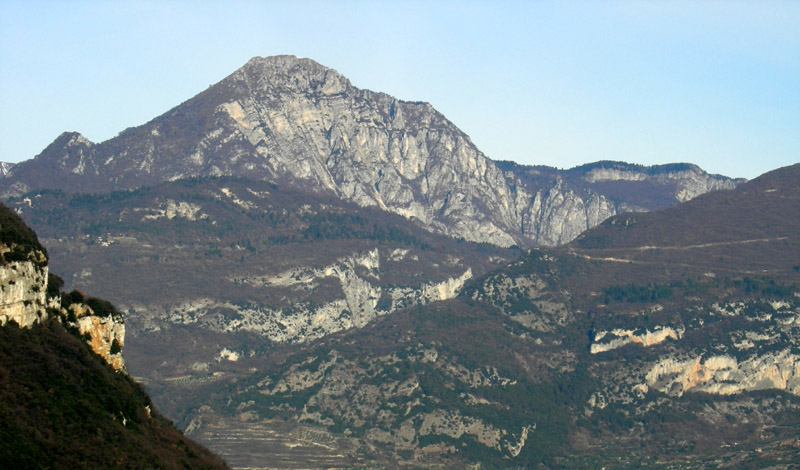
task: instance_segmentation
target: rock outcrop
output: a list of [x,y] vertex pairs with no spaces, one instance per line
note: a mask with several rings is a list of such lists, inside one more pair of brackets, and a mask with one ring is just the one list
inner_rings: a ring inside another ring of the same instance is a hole
[[11,320],[21,327],[28,327],[47,318],[48,298],[48,263],[46,250],[40,243],[36,235],[19,217],[13,210],[4,205],[0,204],[0,322],[3,326]]
[[755,356],[742,361],[728,355],[715,356],[704,358],[700,356],[684,360],[664,359],[653,366],[646,376],[646,386],[673,395],[679,396],[687,392],[702,392],[723,395],[731,395],[749,391],[773,389],[782,390],[800,396],[800,356],[791,353],[788,348],[778,352]]
[[121,350],[124,345],[125,327],[122,317],[118,312],[96,312],[89,305],[82,303],[73,303],[67,307],[68,313],[67,318],[75,318],[76,322],[70,322],[77,326],[80,334],[84,336],[94,352],[99,355],[116,370],[126,370]]
[[[186,325],[198,324],[217,332],[237,332],[244,331],[258,333],[275,342],[302,343],[346,329],[363,327],[376,318],[404,308],[454,298],[473,275],[469,267],[461,275],[416,286],[381,286],[380,266],[382,257],[378,248],[364,252],[357,252],[323,268],[304,267],[264,276],[233,277],[229,280],[235,285],[243,285],[281,292],[311,291],[332,283],[338,284],[337,291],[328,302],[298,302],[287,308],[276,308],[253,304],[245,305],[208,298],[198,298],[172,306],[166,315],[147,319],[145,329],[158,330],[163,322]],[[400,256],[403,250],[395,250],[391,253],[383,255],[383,259]]]
[[[468,136],[427,103],[401,101],[385,94],[355,88],[344,76],[313,61],[289,56],[255,58],[219,83],[149,123],[126,130],[114,139],[96,145],[77,133],[64,133],[34,159],[17,165],[0,190],[3,198],[37,188],[57,188],[69,191],[89,186],[95,191],[130,188],[197,176],[235,176],[286,184],[403,215],[429,230],[458,238],[503,246],[554,245],[566,243],[583,231],[620,212],[674,204],[713,189],[734,187],[737,181],[708,174],[690,164],[648,168],[610,162],[564,172],[551,168],[518,166],[492,161],[477,149]],[[614,181],[639,185],[638,191],[619,191],[612,188]]]
[[9,174],[11,170],[15,165],[15,163],[1,162],[0,163],[0,178],[4,177]]
[[48,300],[46,294],[48,271],[46,266],[40,267],[29,261],[15,261],[0,267],[0,325],[4,325],[10,321],[16,322],[20,327],[28,327],[47,318]]
[[[349,421],[355,427],[366,427],[365,440],[371,444],[391,445],[401,450],[416,451],[420,457],[452,454],[456,452],[452,445],[428,445],[426,441],[452,440],[457,441],[464,439],[497,452],[507,458],[518,456],[537,426],[533,423],[523,425],[518,428],[496,422],[491,415],[472,414],[466,409],[454,409],[440,408],[440,399],[429,394],[418,376],[395,375],[398,368],[414,363],[420,368],[440,371],[450,382],[450,387],[470,389],[477,394],[492,388],[506,391],[517,383],[500,376],[495,368],[487,367],[472,370],[450,361],[435,349],[415,345],[398,353],[382,356],[366,356],[357,361],[343,359],[337,351],[332,351],[326,356],[312,357],[300,364],[293,365],[281,376],[265,380],[258,384],[260,394],[276,398],[297,392],[309,394],[308,404],[299,411],[299,420],[328,425],[332,419]],[[494,407],[498,405],[483,398],[462,394],[472,405]],[[398,397],[409,404],[387,407],[386,403],[398,401]]]
[[658,344],[668,339],[677,340],[683,336],[684,329],[679,327],[676,329],[670,327],[658,326],[653,331],[647,330],[639,332],[634,330],[620,329],[614,329],[610,331],[602,331],[597,333],[590,347],[590,354],[596,354],[616,349],[628,344],[636,344],[646,347]]
[[125,331],[121,315],[106,302],[89,298],[89,303],[94,302],[98,305],[108,305],[106,316],[96,312],[85,302],[82,293],[79,300],[64,306],[59,286],[49,286],[51,276],[49,272],[47,254],[32,231],[26,226],[13,211],[4,205],[0,205],[0,231],[3,235],[0,244],[0,327],[12,321],[23,329],[41,323],[51,317],[67,325],[78,329],[78,333],[84,336],[91,348],[116,370],[124,370],[124,363],[121,352]]
[[659,167],[660,171],[654,172],[632,166],[627,167],[613,164],[608,166],[598,166],[591,169],[583,176],[584,180],[590,183],[626,181],[634,181],[641,182],[650,180],[659,184],[671,185],[675,186],[675,198],[682,203],[699,195],[710,191],[722,189],[732,189],[735,185],[730,179],[714,175],[708,175],[697,167],[692,165],[666,165]]

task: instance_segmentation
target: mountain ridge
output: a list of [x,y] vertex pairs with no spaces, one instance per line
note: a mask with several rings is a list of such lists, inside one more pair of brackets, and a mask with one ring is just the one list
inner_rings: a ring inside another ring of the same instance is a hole
[[[0,182],[0,196],[18,196],[30,190],[49,188],[70,191],[89,187],[96,191],[131,188],[195,176],[238,176],[292,186],[319,193],[329,193],[362,206],[373,206],[402,215],[431,231],[471,241],[488,242],[503,246],[556,245],[570,241],[579,233],[618,212],[670,205],[709,190],[734,187],[740,181],[708,174],[692,166],[651,183],[660,193],[657,203],[624,198],[619,190],[611,199],[596,190],[602,186],[555,170],[544,171],[554,178],[532,178],[520,174],[539,170],[534,167],[521,167],[516,171],[505,171],[476,148],[469,137],[427,103],[402,101],[383,93],[355,88],[344,76],[309,59],[281,56],[253,59],[213,86],[143,125],[124,130],[116,137],[95,145],[77,133],[64,133],[35,158],[17,165]],[[637,170],[636,181],[650,178]]]

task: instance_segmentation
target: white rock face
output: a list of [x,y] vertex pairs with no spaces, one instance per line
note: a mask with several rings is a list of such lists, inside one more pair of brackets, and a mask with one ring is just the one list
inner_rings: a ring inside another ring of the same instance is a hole
[[0,178],[4,177],[9,174],[11,170],[15,165],[14,163],[0,162]]
[[648,330],[637,334],[634,330],[616,329],[607,332],[605,331],[599,332],[596,336],[593,343],[590,347],[590,354],[596,354],[616,349],[625,345],[633,343],[646,347],[660,343],[668,339],[677,340],[681,338],[686,330],[683,328],[673,329],[672,327],[658,326],[652,332]]
[[225,360],[229,361],[234,362],[238,361],[240,357],[239,353],[235,351],[232,351],[224,347],[220,352],[218,356],[218,360]]
[[[0,266],[0,325],[4,325],[10,321],[16,322],[20,327],[27,328],[48,318],[47,308],[61,309],[59,297],[47,298],[48,268],[29,261],[15,261]],[[121,352],[124,341],[125,329],[121,318],[103,317],[95,315],[90,308],[82,304],[73,304],[70,308],[75,316],[76,322],[72,325],[78,327],[80,333],[89,335],[87,342],[93,350],[117,370],[124,370],[124,363]],[[44,253],[35,252],[34,256],[38,257],[41,261],[45,261]],[[0,244],[0,252],[8,251],[8,247]]]
[[[257,332],[276,342],[302,342],[318,338],[340,330],[362,327],[377,317],[410,306],[454,298],[473,274],[469,268],[459,276],[421,285],[415,288],[407,287],[381,287],[379,273],[381,258],[378,248],[354,254],[322,268],[300,268],[261,277],[234,277],[230,280],[237,284],[246,284],[262,288],[288,288],[310,290],[332,279],[337,281],[341,289],[341,296],[320,306],[295,305],[290,309],[276,309],[255,305],[245,306],[204,298],[181,303],[170,308],[166,318],[167,323],[184,324],[199,323],[219,332],[248,331]],[[232,319],[216,313],[221,311],[236,312]],[[383,296],[389,300],[383,306],[377,305]],[[395,250],[387,254],[389,258],[400,256]],[[145,328],[159,328],[155,324]]]
[[[725,301],[696,309],[696,315],[688,324],[675,327],[660,326],[651,331],[619,328],[598,332],[590,348],[591,354],[600,354],[632,343],[647,347],[670,340],[675,343],[658,350],[664,353],[657,359],[642,363],[641,368],[632,365],[630,360],[622,364],[615,381],[610,381],[589,400],[589,408],[601,408],[611,402],[629,404],[642,399],[652,390],[678,397],[686,393],[698,392],[721,395],[732,395],[752,391],[772,389],[785,391],[800,396],[800,356],[796,353],[798,345],[797,327],[800,323],[800,307],[795,298],[780,300],[765,298]],[[743,321],[731,329],[719,328],[719,322],[735,316],[741,317]],[[688,345],[681,340],[691,334],[695,339]],[[706,336],[704,342],[698,344],[697,338]]]
[[14,321],[21,327],[28,327],[47,318],[47,302],[46,295],[48,270],[46,266],[40,267],[29,261],[23,262],[16,261],[0,267],[0,325],[4,325],[9,321]]
[[116,370],[126,370],[121,350],[124,345],[125,331],[125,326],[121,318],[115,318],[111,315],[105,316],[96,315],[90,308],[75,304],[69,307],[76,312],[78,326],[80,333],[89,335],[88,344],[92,347],[93,351],[99,355]]
[[674,184],[676,188],[675,195],[679,201],[684,202],[709,191],[721,189],[733,189],[736,183],[730,179],[716,175],[710,175],[691,165],[690,168],[673,171],[661,172],[657,174],[648,174],[643,171],[637,171],[630,169],[606,168],[596,168],[589,171],[584,177],[587,182],[626,181],[643,181],[650,180],[662,184]]
[[607,218],[617,214],[618,208],[603,196],[595,194],[586,199],[569,189],[563,188],[559,180],[555,186],[546,191],[540,190],[533,194],[528,194],[523,190],[517,195],[531,202],[522,208],[521,224],[523,233],[541,245],[554,246],[569,242],[582,232],[598,224]]
[[222,188],[221,192],[227,197],[235,204],[240,207],[244,209],[251,210],[256,208],[256,205],[250,201],[241,200],[235,195],[231,189],[227,188]]
[[[363,206],[376,206],[414,219],[435,230],[474,241],[492,241],[506,246],[516,242],[507,229],[491,219],[478,206],[480,202],[491,201],[492,209],[511,220],[513,209],[501,198],[509,196],[506,183],[500,171],[474,147],[467,136],[460,132],[427,104],[401,102],[385,95],[356,89],[340,74],[307,60],[288,57],[253,60],[225,81],[247,87],[248,94],[218,107],[220,129],[219,136],[204,147],[214,152],[233,133],[232,143],[246,142],[253,153],[265,159],[254,163],[258,167],[267,167],[276,174],[320,187]],[[210,155],[200,149],[197,161],[207,166]]]
[[208,215],[200,213],[201,207],[196,204],[180,201],[176,201],[169,199],[160,204],[160,207],[156,209],[141,209],[150,213],[143,216],[142,221],[149,220],[157,220],[161,218],[173,219],[176,218],[183,218],[194,221],[200,219],[208,218]]
[[740,362],[736,358],[726,355],[722,355],[705,358],[701,356],[680,360],[670,358],[657,362],[646,375],[646,386],[669,394],[678,396],[690,391],[729,395],[749,391],[768,389],[778,389],[800,396],[800,356],[791,353],[789,348],[778,352],[752,357]]
[[616,181],[620,180],[627,181],[642,181],[648,178],[645,175],[639,172],[625,170],[606,168],[599,168],[589,171],[584,177],[585,180],[592,183],[606,181]]

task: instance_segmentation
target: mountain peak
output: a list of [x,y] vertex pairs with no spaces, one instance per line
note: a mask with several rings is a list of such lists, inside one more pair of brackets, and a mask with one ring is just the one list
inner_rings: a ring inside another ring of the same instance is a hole
[[308,58],[299,58],[293,55],[280,55],[265,57],[254,57],[232,75],[235,79],[244,80],[250,87],[266,91],[275,91],[309,93],[320,93],[324,95],[333,95],[342,93],[352,88],[349,80],[333,69],[324,66]]
[[256,65],[262,65],[266,64],[275,67],[288,68],[300,62],[310,62],[314,64],[318,67],[323,67],[322,65],[308,58],[300,58],[294,55],[288,54],[280,54],[282,55],[268,56],[266,57],[256,56],[250,59],[244,66],[245,67]]
[[72,131],[66,131],[68,132],[63,132],[52,142],[44,149],[40,155],[61,154],[66,149],[79,146],[80,147],[90,147],[95,144],[78,132]]
[[[724,178],[709,178],[704,174],[659,174],[653,179],[647,168],[633,171],[621,163],[605,163],[581,181],[579,172],[535,176],[520,167],[509,173],[487,158],[462,131],[428,104],[400,101],[384,94],[356,88],[341,74],[312,60],[289,55],[255,57],[218,84],[146,124],[125,131],[115,138],[95,145],[76,133],[64,133],[33,161],[20,163],[3,181],[0,196],[16,196],[37,188],[102,191],[136,187],[198,176],[234,176],[273,182],[339,197],[361,206],[374,206],[404,216],[433,231],[468,240],[493,243],[502,246],[538,244],[553,245],[564,243],[617,212],[664,207],[713,189],[736,185]],[[658,194],[644,198],[629,198],[629,194]],[[567,184],[552,184],[569,176]]]

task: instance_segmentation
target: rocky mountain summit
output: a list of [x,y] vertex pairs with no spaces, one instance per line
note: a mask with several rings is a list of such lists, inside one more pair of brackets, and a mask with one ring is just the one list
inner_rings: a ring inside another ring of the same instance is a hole
[[177,107],[139,127],[127,129],[112,139],[96,145],[77,133],[63,133],[36,158],[16,165],[0,182],[0,195],[7,198],[38,189],[111,191],[200,176],[235,176],[287,185],[399,214],[434,232],[471,241],[487,242],[502,246],[556,245],[568,242],[584,230],[619,212],[646,210],[671,205],[713,189],[731,189],[738,181],[704,172],[691,164],[648,168],[608,162],[566,171],[543,167],[528,167],[492,161],[477,149],[468,137],[428,103],[401,101],[385,94],[355,88],[346,77],[313,61],[289,56],[254,58],[225,79]]

